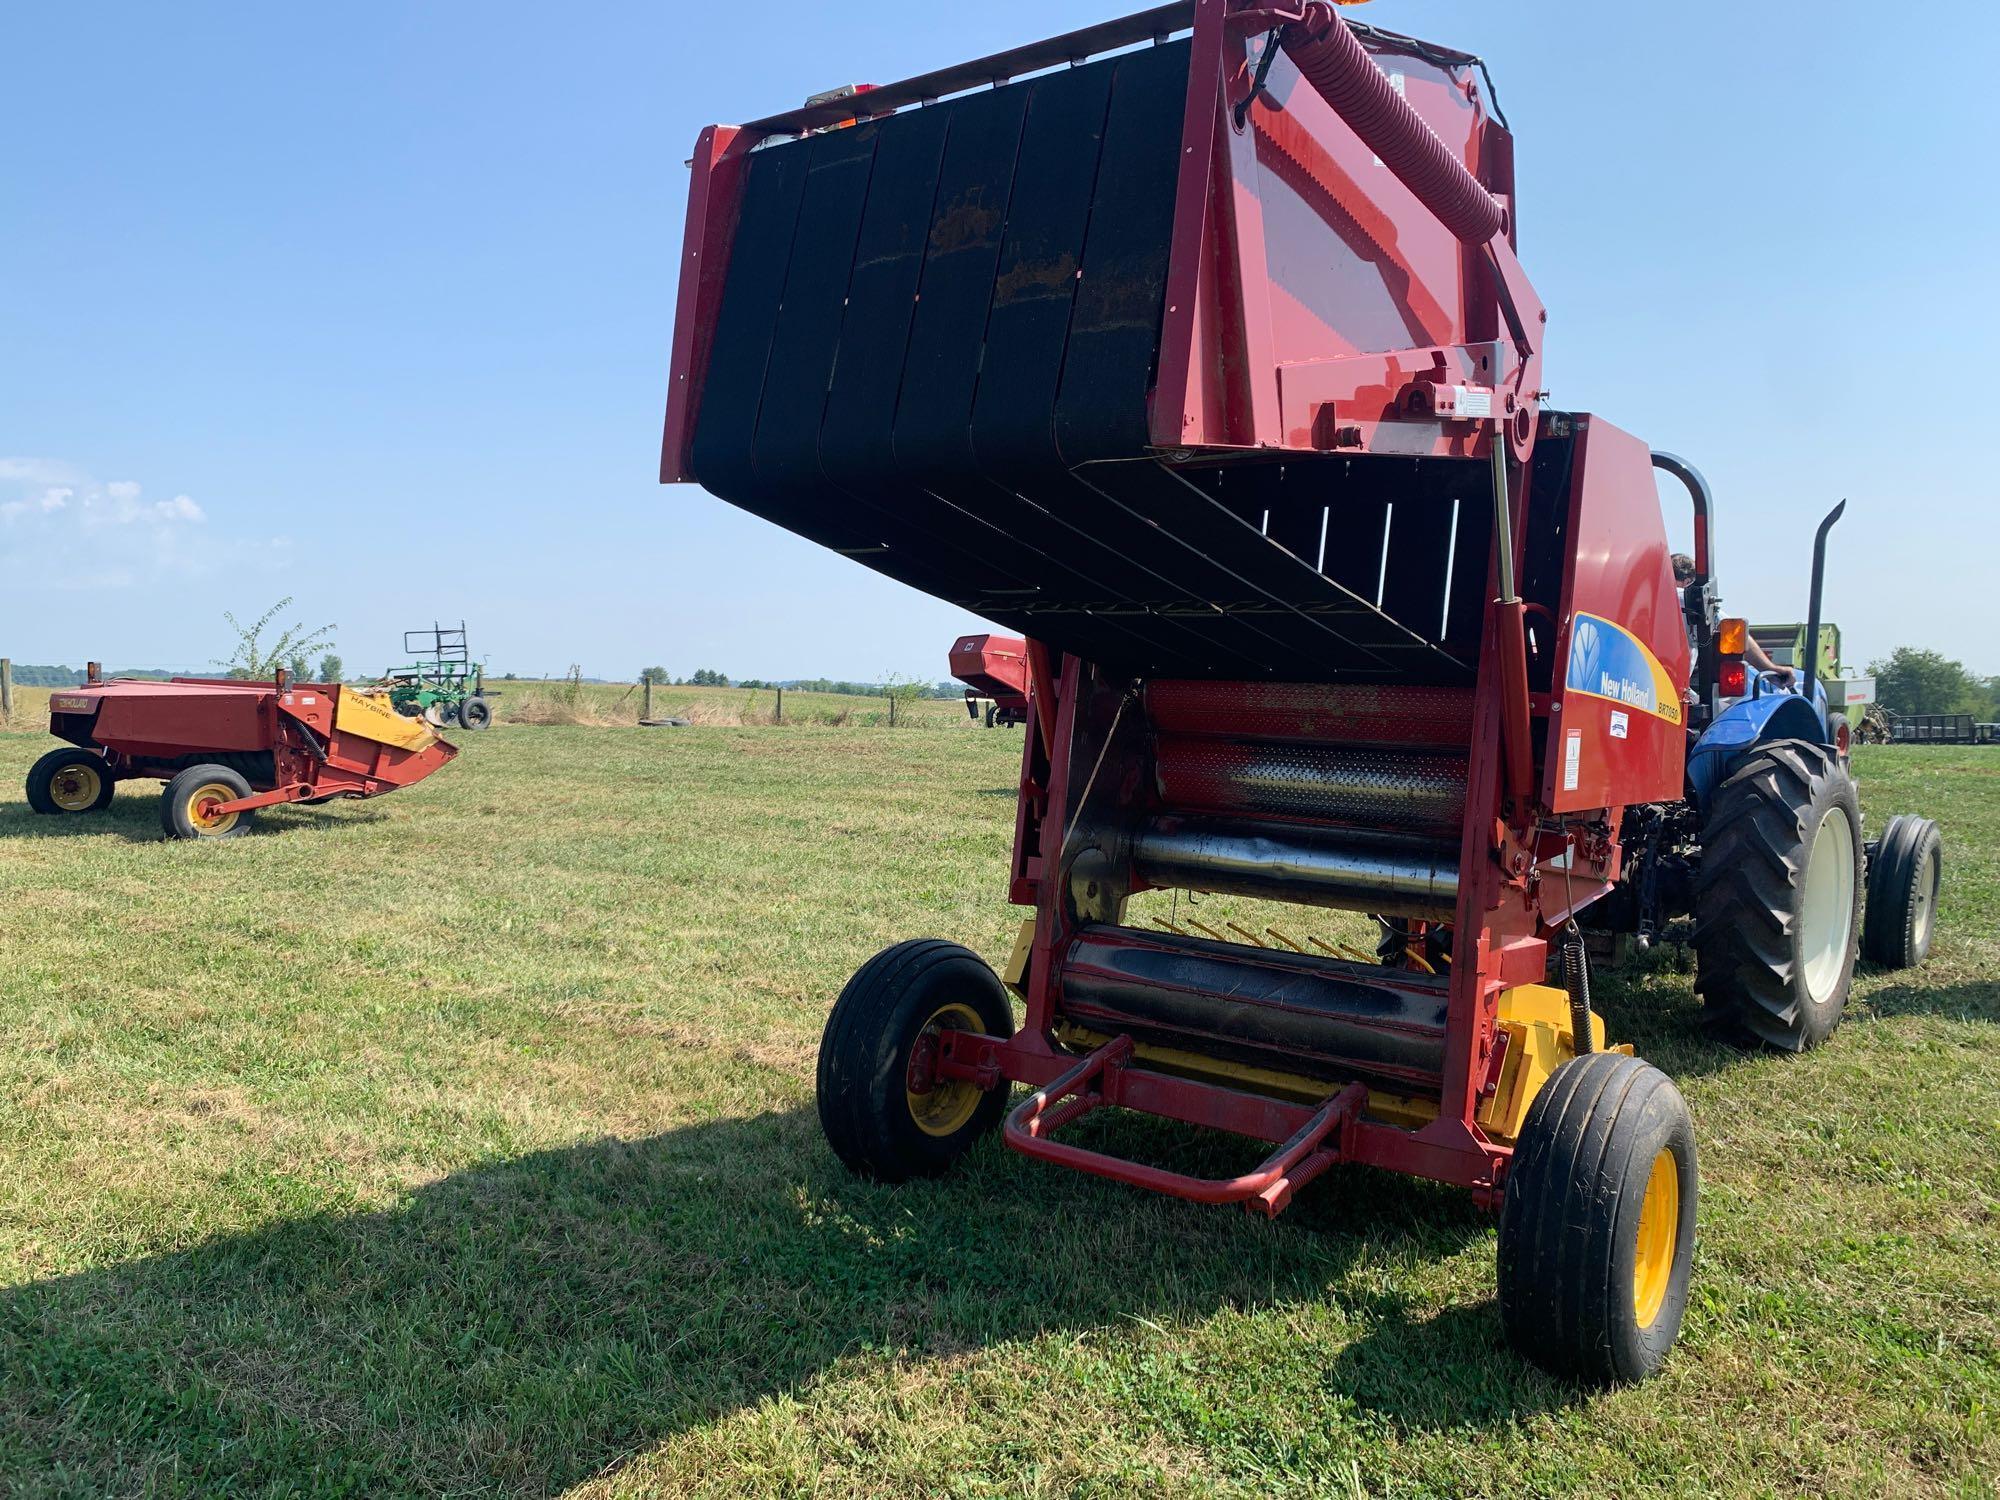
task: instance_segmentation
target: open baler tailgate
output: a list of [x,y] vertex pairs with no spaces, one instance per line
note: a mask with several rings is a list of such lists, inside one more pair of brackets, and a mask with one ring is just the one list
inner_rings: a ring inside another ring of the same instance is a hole
[[[1512,353],[1467,314],[1463,284],[1486,271],[1333,111],[1286,51],[1203,0],[1080,33],[1068,56],[1153,38],[1193,23],[1195,33],[837,128],[824,106],[705,136],[697,153],[664,470],[893,577],[1057,647],[1142,675],[1469,682],[1477,654],[1491,540],[1491,486],[1475,404],[1494,401]],[[1505,177],[1504,141],[1467,84],[1469,59],[1364,31],[1452,155]],[[1067,49],[1050,45],[845,101],[876,110],[1048,64]],[[1264,62],[1266,95],[1237,125],[1223,80]]]

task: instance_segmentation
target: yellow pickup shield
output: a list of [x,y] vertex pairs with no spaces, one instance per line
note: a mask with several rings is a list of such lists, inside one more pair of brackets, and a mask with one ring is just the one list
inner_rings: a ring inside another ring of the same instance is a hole
[[388,694],[363,692],[343,685],[338,692],[334,723],[337,731],[407,750],[418,751],[429,747],[437,738],[423,721],[397,714]]

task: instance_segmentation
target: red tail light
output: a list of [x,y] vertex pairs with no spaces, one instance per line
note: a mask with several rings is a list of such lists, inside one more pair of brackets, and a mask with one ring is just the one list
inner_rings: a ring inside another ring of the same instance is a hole
[[1844,758],[1849,754],[1851,739],[1851,725],[1847,719],[1841,717],[1835,728],[1835,742],[1837,753]]
[[1744,662],[1740,659],[1722,661],[1718,676],[1718,686],[1720,694],[1725,697],[1740,697],[1746,692],[1746,670]]

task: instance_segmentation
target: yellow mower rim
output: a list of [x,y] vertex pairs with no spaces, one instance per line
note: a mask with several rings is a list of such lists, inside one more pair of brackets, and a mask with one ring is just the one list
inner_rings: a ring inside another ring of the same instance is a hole
[[1640,1328],[1650,1327],[1657,1318],[1664,1303],[1674,1269],[1678,1236],[1679,1206],[1678,1163],[1670,1147],[1657,1154],[1650,1171],[1639,1217],[1633,1279],[1634,1312]]
[[82,812],[93,807],[102,791],[103,783],[102,773],[90,765],[75,763],[63,767],[55,772],[49,783],[49,797],[60,810],[67,812]]
[[[929,1091],[921,1094],[906,1088],[906,1103],[913,1121],[924,1133],[936,1137],[950,1136],[968,1123],[976,1112],[983,1092],[976,1083],[961,1079],[937,1079]],[[940,1006],[928,1017],[918,1033],[919,1040],[945,1030],[957,1030],[983,1034],[986,1029],[970,1005],[954,1001]]]
[[188,817],[190,823],[200,835],[213,836],[228,832],[234,826],[242,814],[235,812],[218,815],[209,810],[214,804],[235,801],[240,794],[235,788],[225,783],[208,783],[194,789],[188,800]]

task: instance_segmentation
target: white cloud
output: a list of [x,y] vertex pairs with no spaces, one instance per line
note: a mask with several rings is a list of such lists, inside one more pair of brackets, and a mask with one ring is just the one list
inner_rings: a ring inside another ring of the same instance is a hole
[[103,589],[127,586],[151,577],[195,577],[235,562],[276,559],[279,549],[254,543],[195,541],[208,519],[205,509],[185,492],[149,501],[140,482],[128,479],[99,482],[72,464],[42,458],[0,457],[0,549],[15,580],[38,579],[47,586],[65,589]]

